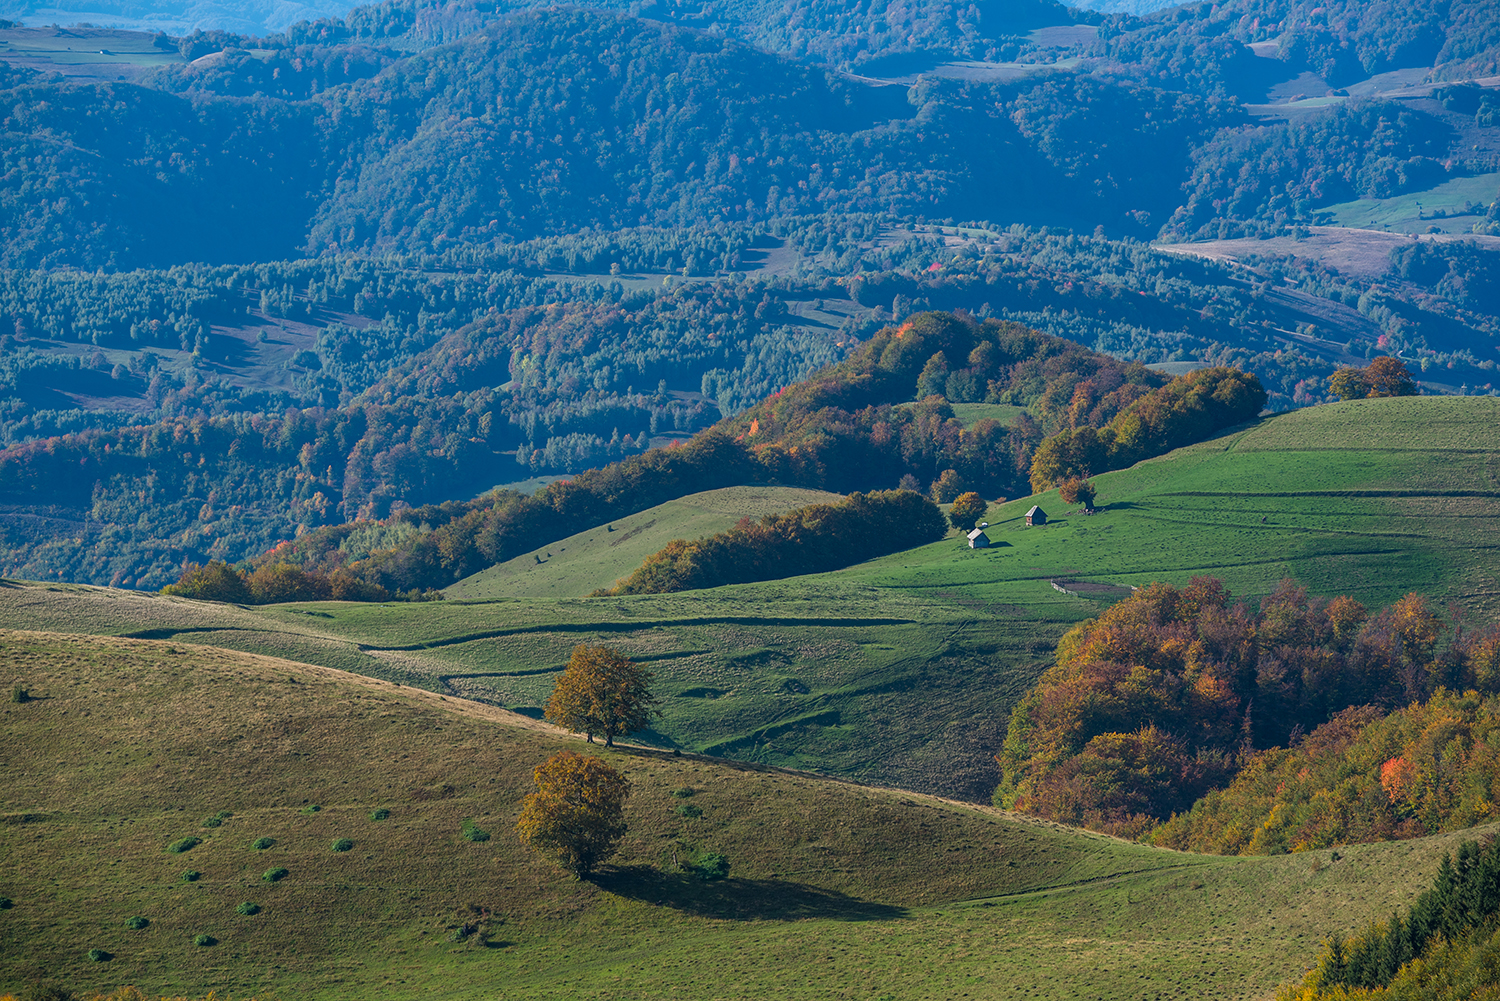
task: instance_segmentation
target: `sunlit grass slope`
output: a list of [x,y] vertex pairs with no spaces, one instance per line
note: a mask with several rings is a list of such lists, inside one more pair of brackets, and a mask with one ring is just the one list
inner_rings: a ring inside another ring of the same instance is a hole
[[[633,785],[624,850],[596,884],[574,882],[532,859],[511,833],[531,768],[556,750],[588,746],[503,711],[306,665],[180,643],[0,632],[0,664],[36,698],[0,706],[0,896],[0,992],[43,977],[83,991],[133,983],[150,992],[268,991],[289,999],[364,999],[373,997],[658,999],[663,997],[1132,998],[1258,997],[1311,962],[1323,934],[1389,911],[1430,879],[1446,840],[1428,840],[1272,859],[1221,859],[1164,852],[973,807],[767,769],[645,750],[588,748],[626,772]],[[693,858],[711,851],[730,858],[730,878],[706,884],[688,870]],[[176,854],[168,847],[190,836],[200,843]],[[113,957],[90,963],[91,948]]]
[[[0,588],[0,621],[31,628],[185,639],[345,668],[538,713],[574,643],[609,643],[648,663],[665,713],[648,740],[733,758],[802,768],[984,801],[999,778],[993,762],[1010,709],[1042,671],[1061,632],[1100,609],[1101,601],[1058,592],[1050,581],[1073,578],[1122,584],[1183,583],[1200,572],[1218,575],[1239,595],[1263,595],[1290,574],[1320,594],[1348,593],[1375,608],[1415,589],[1491,618],[1496,613],[1500,482],[1500,402],[1482,398],[1414,398],[1340,404],[1276,415],[1245,430],[1097,479],[1103,511],[1088,518],[1060,503],[1056,493],[1009,502],[989,515],[996,548],[972,552],[958,536],[830,574],[670,595],[597,599],[528,597],[487,601],[376,605],[329,604],[243,609],[97,589],[27,586]],[[1024,511],[1039,502],[1055,519],[1045,528],[1025,528]]]
[[501,597],[578,597],[612,585],[635,570],[648,557],[675,539],[694,539],[724,531],[746,517],[754,519],[812,504],[838,501],[840,494],[778,486],[741,486],[692,494],[605,525],[594,526],[566,539],[546,545],[454,584],[446,592],[451,598],[483,600]]

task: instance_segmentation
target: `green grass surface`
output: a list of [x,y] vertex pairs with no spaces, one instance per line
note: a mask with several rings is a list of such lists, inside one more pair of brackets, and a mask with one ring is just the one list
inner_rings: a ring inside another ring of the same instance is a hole
[[[1356,228],[1381,229],[1410,233],[1427,233],[1432,226],[1445,233],[1472,233],[1472,224],[1483,219],[1484,207],[1476,214],[1465,213],[1465,207],[1473,202],[1488,207],[1500,193],[1500,172],[1473,176],[1456,178],[1427,190],[1383,199],[1362,199],[1328,206],[1319,211],[1331,213],[1336,225]],[[1444,211],[1448,218],[1431,218],[1436,211]]]
[[[1087,517],[1062,505],[1055,492],[991,509],[990,550],[970,551],[956,532],[943,541],[823,575],[679,594],[598,599],[521,597],[486,601],[380,605],[326,604],[243,609],[90,588],[0,587],[0,619],[17,627],[181,639],[321,663],[538,714],[574,643],[607,643],[646,663],[655,673],[664,716],[644,740],[737,759],[806,769],[975,800],[986,800],[999,778],[994,762],[1010,710],[1047,664],[1057,638],[1072,624],[1097,614],[1102,600],[1058,593],[1049,581],[1072,577],[1118,584],[1184,583],[1196,574],[1215,574],[1239,595],[1265,595],[1286,575],[1325,595],[1347,593],[1376,608],[1415,590],[1490,620],[1500,611],[1496,540],[1500,525],[1500,402],[1485,398],[1411,398],[1338,404],[1276,415],[1240,432],[1096,479],[1102,511]],[[1026,529],[1023,513],[1037,502],[1054,517],[1045,528]]]
[[754,519],[812,504],[838,501],[840,495],[820,491],[771,486],[741,486],[693,494],[552,543],[458,582],[446,591],[451,598],[484,600],[502,597],[580,597],[600,588],[608,588],[634,571],[643,561],[675,539],[695,539],[727,530],[745,516]]
[[[0,632],[0,662],[38,696],[34,702],[0,705],[0,892],[15,904],[0,913],[0,992],[41,976],[83,991],[135,984],[150,993],[275,992],[283,998],[358,999],[373,997],[662,999],[689,998],[1256,998],[1303,971],[1329,931],[1347,931],[1412,899],[1453,837],[1267,859],[1210,858],[1151,849],[985,809],[758,767],[630,748],[591,750],[625,771],[633,786],[623,851],[593,884],[551,871],[522,849],[512,831],[531,768],[559,748],[587,746],[499,710],[308,666],[178,643]],[[691,861],[712,852],[730,859],[729,879],[705,884],[690,872]],[[176,856],[165,847],[189,834],[203,842]],[[494,832],[484,843],[464,838],[465,823]],[[355,842],[347,853],[328,849],[339,837]],[[678,814],[682,801],[700,807],[701,817]],[[113,955],[105,964],[88,961],[91,948]]]
[[1010,425],[1024,412],[1026,408],[1002,404],[966,403],[956,403],[951,405],[955,418],[959,420],[965,429],[971,428],[981,420],[987,419],[994,420],[1003,425]]

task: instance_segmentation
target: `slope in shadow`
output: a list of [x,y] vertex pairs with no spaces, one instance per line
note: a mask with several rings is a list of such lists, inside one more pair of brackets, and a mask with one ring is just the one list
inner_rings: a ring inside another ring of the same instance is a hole
[[729,920],[796,920],[817,918],[853,921],[893,920],[908,916],[905,908],[863,900],[834,891],[781,880],[731,878],[707,882],[695,876],[662,872],[651,867],[638,865],[615,868],[596,874],[592,881],[602,889],[632,899],[668,907],[696,916]]

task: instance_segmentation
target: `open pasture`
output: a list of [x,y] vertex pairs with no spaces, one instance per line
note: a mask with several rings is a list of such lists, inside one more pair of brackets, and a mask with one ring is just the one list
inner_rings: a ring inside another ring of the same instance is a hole
[[[1329,930],[1350,930],[1412,898],[1455,837],[1265,859],[1214,858],[1157,850],[982,808],[757,766],[635,748],[587,748],[626,773],[633,786],[622,853],[591,883],[579,883],[538,863],[517,842],[512,828],[534,764],[581,741],[493,708],[306,665],[173,642],[0,632],[0,657],[34,699],[0,705],[0,849],[4,854],[0,991],[41,978],[86,991],[132,983],[149,992],[263,994],[322,1000],[439,993],[450,998],[870,997],[1255,998],[1302,971]],[[729,858],[729,878],[705,882],[692,866],[706,852]]]
[[[0,588],[0,611],[13,626],[203,642],[334,666],[539,715],[554,680],[577,642],[613,645],[651,667],[664,716],[643,740],[671,747],[985,801],[999,776],[993,762],[1010,710],[1044,668],[1058,637],[1072,624],[1097,614],[1103,598],[1061,593],[1050,582],[1064,579],[1127,586],[1216,574],[1235,594],[1255,600],[1290,575],[1319,595],[1349,594],[1375,609],[1416,590],[1483,621],[1499,613],[1500,402],[1483,398],[1409,398],[1336,404],[1273,416],[1232,434],[1096,479],[1101,510],[1091,516],[1061,504],[1055,492],[1003,504],[987,515],[994,548],[970,551],[956,532],[943,541],[823,575],[677,594],[603,598],[518,598],[410,604],[307,604],[243,609],[89,589]],[[1053,518],[1045,528],[1026,528],[1024,512],[1036,502]]]

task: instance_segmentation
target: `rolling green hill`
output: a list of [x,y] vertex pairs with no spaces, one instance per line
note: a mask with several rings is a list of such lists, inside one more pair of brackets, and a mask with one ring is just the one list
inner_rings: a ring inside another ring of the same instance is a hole
[[810,504],[836,501],[839,495],[817,490],[766,486],[747,486],[721,489],[692,494],[550,544],[459,581],[444,591],[451,599],[482,600],[509,597],[578,597],[611,585],[637,568],[645,559],[674,539],[694,539],[726,530],[743,518],[757,518]]
[[[8,677],[25,683],[35,700],[0,705],[5,765],[0,771],[0,892],[12,905],[1,911],[0,991],[41,978],[86,991],[133,983],[149,992],[266,992],[305,999],[408,997],[435,990],[450,998],[831,997],[841,992],[878,997],[1250,998],[1300,974],[1329,930],[1347,930],[1410,899],[1455,840],[1432,839],[1270,859],[1217,858],[1157,850],[975,807],[764,768],[625,747],[604,754],[631,779],[630,832],[616,861],[592,884],[555,873],[525,853],[511,831],[533,765],[577,741],[503,711],[315,667],[181,643],[4,631],[0,646]],[[703,883],[687,867],[703,852],[724,853],[733,866],[727,881]]]
[[[606,642],[651,665],[665,703],[653,742],[737,759],[798,767],[973,800],[986,800],[999,778],[994,762],[1010,710],[1037,678],[1062,633],[1120,591],[1089,591],[1068,580],[1127,586],[1214,574],[1238,595],[1266,595],[1284,575],[1297,577],[1316,594],[1350,594],[1374,608],[1415,590],[1490,619],[1497,610],[1494,568],[1500,403],[1489,399],[1403,398],[1337,404],[1276,415],[1237,432],[1097,479],[1102,511],[1092,516],[1069,512],[1054,493],[1009,502],[988,514],[995,548],[969,551],[959,536],[825,575],[669,595],[587,599],[521,597],[390,605],[338,604],[236,607],[61,585],[0,587],[0,617],[16,627],[182,639],[324,664],[538,713],[573,644]],[[1024,512],[1037,502],[1054,517],[1046,528],[1025,529]]]

